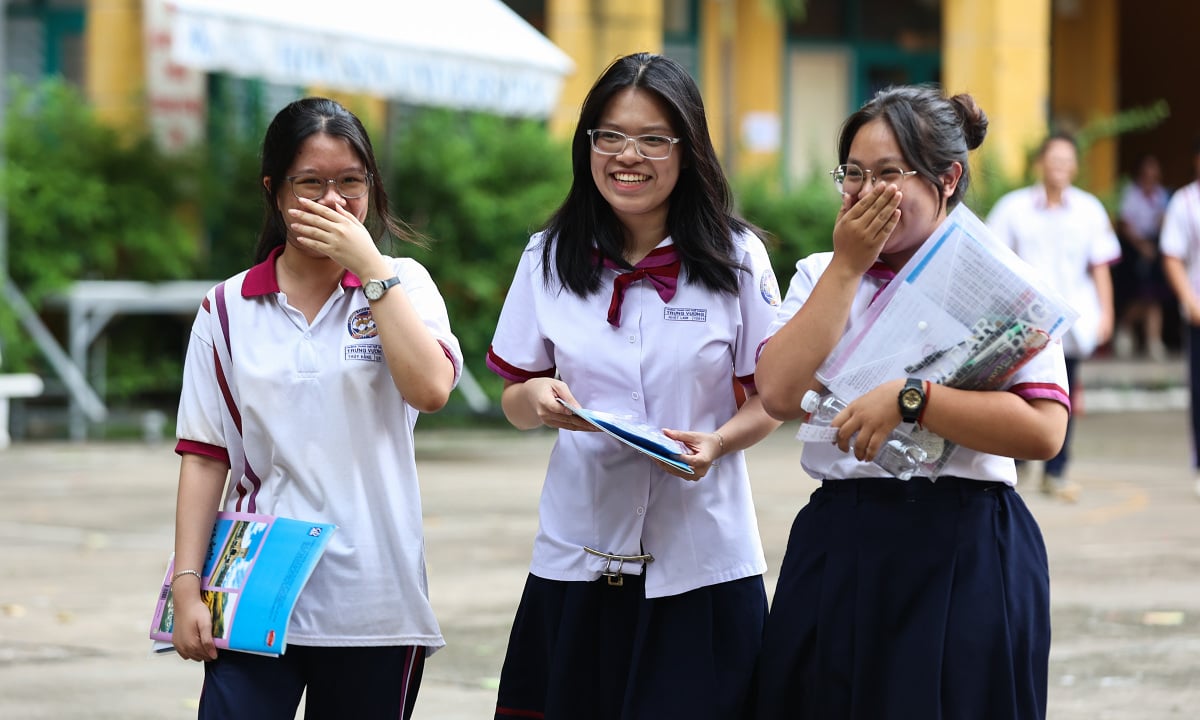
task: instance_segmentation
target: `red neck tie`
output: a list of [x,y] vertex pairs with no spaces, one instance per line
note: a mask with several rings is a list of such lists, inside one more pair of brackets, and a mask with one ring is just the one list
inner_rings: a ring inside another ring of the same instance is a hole
[[[621,317],[621,307],[626,289],[635,281],[645,278],[652,283],[664,303],[669,302],[676,292],[678,276],[681,264],[674,246],[667,246],[653,251],[635,266],[634,270],[621,273],[615,278],[613,292],[607,318],[610,325],[618,328]],[[611,259],[605,258],[603,263],[604,267],[620,270],[624,269]]]
[[881,261],[877,261],[863,275],[867,277],[872,277],[883,281],[882,284],[876,291],[868,305],[874,302],[881,293],[887,288],[891,281],[895,278],[896,274],[891,268]]

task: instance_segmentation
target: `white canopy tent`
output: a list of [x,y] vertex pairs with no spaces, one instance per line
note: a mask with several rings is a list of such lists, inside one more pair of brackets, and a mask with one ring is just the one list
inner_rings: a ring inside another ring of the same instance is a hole
[[186,67],[261,79],[282,84],[314,86],[365,93],[415,104],[487,111],[510,116],[547,117],[556,105],[564,77],[575,69],[571,58],[499,0],[340,0],[332,4],[319,0],[173,0],[172,60]]

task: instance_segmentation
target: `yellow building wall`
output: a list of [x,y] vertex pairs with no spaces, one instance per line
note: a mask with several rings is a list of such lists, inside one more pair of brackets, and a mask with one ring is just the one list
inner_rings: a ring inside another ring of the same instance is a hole
[[86,0],[85,47],[85,92],[100,118],[114,127],[132,134],[145,131],[146,109],[144,103],[145,76],[142,7],[141,0]]
[[781,154],[783,111],[783,74],[785,62],[783,18],[776,5],[758,0],[739,0],[738,5],[735,47],[734,86],[734,118],[738,126],[733,136],[738,139],[733,153],[734,163],[726,172],[749,172],[766,169],[778,164]]
[[966,92],[971,94],[990,119],[988,136],[973,162],[979,178],[993,172],[1014,181],[1025,174],[1030,150],[1038,145],[1047,132],[1050,85],[1050,38],[1051,0],[946,0],[943,5],[942,71],[944,88],[951,94]]
[[[1118,37],[1118,0],[1088,0],[1084,2],[1057,3],[1053,21],[1053,65],[1051,112],[1054,129],[1076,132],[1085,128],[1089,122],[1114,115],[1118,110]],[[1114,137],[1101,139],[1086,149],[1081,159],[1080,185],[1089,191],[1102,195],[1114,191],[1117,177],[1118,140]]]
[[581,105],[588,91],[605,68],[617,57],[635,52],[661,52],[663,39],[661,2],[641,0],[546,0],[546,35],[569,55],[576,64],[575,72],[566,79],[555,111],[550,119],[550,130],[559,137],[569,137],[574,131]]
[[[710,131],[717,153],[729,175],[772,167],[780,161],[782,150],[778,140],[782,136],[784,45],[783,19],[775,5],[758,0],[702,0],[700,20],[701,89],[708,116]],[[754,147],[753,137],[768,143]],[[775,138],[774,147],[768,147],[772,134]]]

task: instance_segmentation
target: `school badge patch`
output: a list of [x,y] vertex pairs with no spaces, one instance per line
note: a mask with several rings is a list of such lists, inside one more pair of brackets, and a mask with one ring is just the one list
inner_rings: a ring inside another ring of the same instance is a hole
[[376,337],[379,333],[369,307],[364,307],[354,312],[348,322],[348,331],[351,337],[357,339],[364,339]]
[[772,269],[767,269],[760,275],[759,284],[760,294],[766,303],[772,306],[779,306],[781,302],[780,292],[776,277]]

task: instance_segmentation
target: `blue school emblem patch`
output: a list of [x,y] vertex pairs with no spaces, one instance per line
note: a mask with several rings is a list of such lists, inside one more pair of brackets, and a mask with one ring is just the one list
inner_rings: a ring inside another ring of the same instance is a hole
[[378,334],[378,330],[369,307],[364,307],[354,312],[348,322],[348,331],[351,337],[357,339],[375,338]]
[[772,269],[767,269],[760,275],[759,284],[760,293],[765,302],[772,306],[779,306],[781,302],[780,292],[776,277]]

